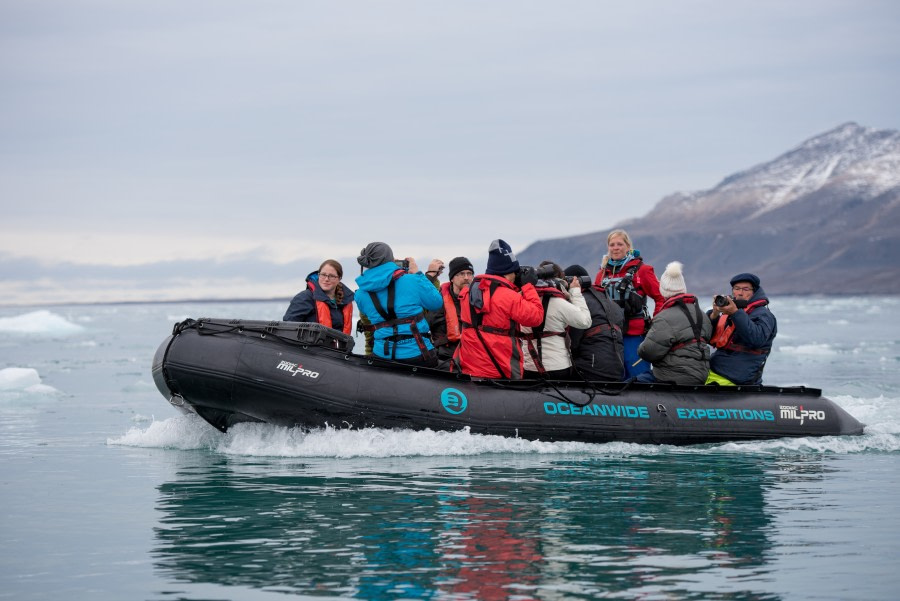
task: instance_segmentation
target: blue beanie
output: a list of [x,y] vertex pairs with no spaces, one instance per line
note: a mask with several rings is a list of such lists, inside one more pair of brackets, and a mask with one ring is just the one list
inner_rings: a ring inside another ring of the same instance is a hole
[[730,285],[733,286],[739,282],[745,282],[750,283],[753,288],[754,292],[759,289],[760,285],[760,281],[759,277],[751,273],[742,273],[734,276],[730,281]]
[[492,241],[489,247],[489,254],[487,263],[486,274],[491,275],[504,275],[518,272],[520,267],[515,255],[508,243],[501,239],[497,239]]

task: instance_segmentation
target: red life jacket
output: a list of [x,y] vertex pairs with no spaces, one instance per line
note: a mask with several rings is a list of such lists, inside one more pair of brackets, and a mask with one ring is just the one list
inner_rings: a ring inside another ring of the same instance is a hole
[[[752,349],[743,345],[733,342],[733,338],[735,333],[735,325],[732,319],[728,315],[720,314],[715,325],[714,333],[709,343],[715,347],[721,349],[754,354],[763,354],[768,351],[757,349]],[[755,309],[768,304],[768,299],[760,299],[749,304],[744,308],[744,312],[749,314]]]
[[441,285],[441,291],[445,313],[446,329],[447,340],[452,343],[459,342],[461,334],[459,312],[457,309],[458,296],[456,299],[452,291],[452,283],[448,282]]
[[[317,315],[317,322],[329,328],[333,328],[333,323],[331,315],[331,311],[332,305],[325,301],[315,300],[316,311]],[[340,308],[343,316],[342,332],[346,334],[351,334],[353,308],[351,303],[347,303]],[[315,286],[310,280],[307,287],[315,293]],[[343,284],[338,283],[339,286]]]
[[564,299],[568,301],[566,294],[555,287],[551,286],[536,286],[535,288],[541,298],[544,313],[544,317],[540,325],[533,328],[531,332],[522,332],[519,337],[527,341],[527,350],[539,374],[545,374],[546,370],[543,365],[542,360],[542,345],[541,340],[548,337],[557,336],[565,337],[567,335],[565,331],[562,332],[544,331],[548,306],[551,298],[555,297]]

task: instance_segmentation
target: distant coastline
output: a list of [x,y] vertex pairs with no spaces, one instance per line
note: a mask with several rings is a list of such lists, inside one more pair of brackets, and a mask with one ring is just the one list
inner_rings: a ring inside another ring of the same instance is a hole
[[[27,304],[0,304],[0,309],[7,309],[41,307],[84,306],[138,305],[142,304],[163,305],[188,304],[216,304],[277,302],[286,304],[290,301],[290,297],[256,297],[254,298],[212,298],[161,300],[133,300],[82,302],[54,302]],[[799,298],[806,299],[847,297],[847,294],[828,294],[824,293],[810,294],[800,294],[793,293],[768,295],[774,300]],[[857,297],[886,298],[900,297],[900,293],[859,293],[848,296]],[[714,294],[697,294],[701,299]]]
[[153,305],[168,304],[202,303],[209,304],[215,303],[219,304],[253,302],[282,302],[286,304],[290,301],[290,297],[278,297],[276,298],[211,298],[189,299],[147,300],[92,301],[72,302],[50,302],[26,304],[19,303],[11,304],[0,304],[0,309],[17,308],[75,306],[98,306],[155,304]]

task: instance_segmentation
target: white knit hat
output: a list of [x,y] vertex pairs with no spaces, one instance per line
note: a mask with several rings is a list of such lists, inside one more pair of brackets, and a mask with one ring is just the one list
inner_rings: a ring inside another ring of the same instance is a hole
[[674,261],[667,265],[666,269],[660,279],[660,292],[663,297],[668,298],[678,294],[686,293],[686,288],[682,272],[682,262]]

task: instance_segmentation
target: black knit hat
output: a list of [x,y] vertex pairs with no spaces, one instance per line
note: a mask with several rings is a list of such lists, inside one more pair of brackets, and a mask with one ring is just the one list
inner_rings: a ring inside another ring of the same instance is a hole
[[565,276],[588,276],[589,274],[583,266],[575,264],[576,265],[571,265],[564,270]]
[[496,239],[490,243],[487,263],[486,274],[493,275],[504,275],[518,272],[520,268],[519,263],[509,244],[505,241],[501,239]]
[[471,262],[466,257],[456,257],[451,260],[449,264],[448,277],[451,279],[460,272],[466,270],[472,271],[474,274],[474,269]]

